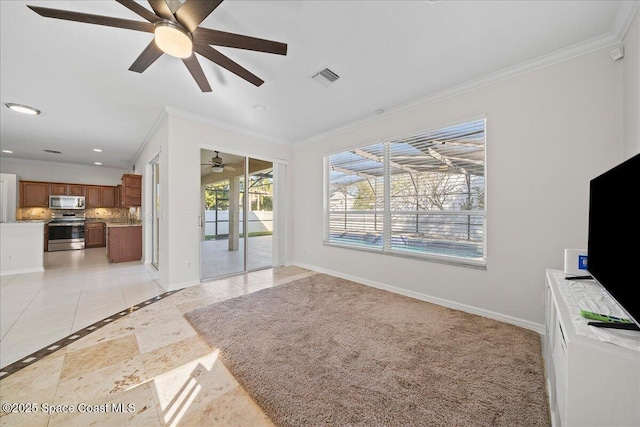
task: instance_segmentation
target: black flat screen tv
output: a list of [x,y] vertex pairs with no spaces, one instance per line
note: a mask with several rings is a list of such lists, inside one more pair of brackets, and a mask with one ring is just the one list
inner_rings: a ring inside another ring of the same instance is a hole
[[640,264],[640,214],[637,209],[640,178],[640,153],[591,180],[590,185],[587,262],[587,271],[618,303],[634,323],[640,327],[640,277],[637,269]]

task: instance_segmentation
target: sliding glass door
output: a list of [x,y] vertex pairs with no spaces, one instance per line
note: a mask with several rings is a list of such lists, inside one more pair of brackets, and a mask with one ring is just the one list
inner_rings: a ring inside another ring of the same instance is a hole
[[201,149],[201,206],[200,273],[201,281],[273,266],[274,194],[273,164],[267,161],[239,156],[228,153]]
[[249,158],[249,174],[247,182],[247,231],[246,235],[247,249],[247,270],[254,270],[273,266],[273,238],[274,222],[273,213],[274,209],[273,174],[273,164],[270,162]]

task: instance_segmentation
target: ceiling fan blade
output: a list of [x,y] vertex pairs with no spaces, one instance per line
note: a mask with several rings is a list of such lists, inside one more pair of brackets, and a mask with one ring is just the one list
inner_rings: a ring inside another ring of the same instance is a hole
[[234,171],[236,170],[236,168],[232,166],[226,165],[226,164],[223,166],[225,170]]
[[129,70],[140,73],[144,71],[164,53],[156,45],[154,40],[152,40],[130,67]]
[[231,72],[257,86],[263,85],[264,81],[235,62],[218,51],[207,45],[202,45],[196,44],[194,46],[194,50],[201,55]]
[[184,3],[176,10],[175,15],[179,23],[190,32],[192,32],[196,30],[202,21],[214,10],[218,7],[222,0],[209,0],[205,1],[201,0],[188,0]]
[[205,28],[199,28],[192,33],[195,43],[243,49],[282,55],[286,55],[287,51],[287,44],[258,38]]
[[148,0],[149,4],[157,15],[162,18],[176,22],[176,20],[171,10],[165,0]]
[[186,66],[196,82],[200,88],[202,92],[211,92],[212,90],[209,84],[197,58],[194,53],[191,56],[182,60]]
[[126,7],[143,18],[152,23],[157,22],[160,18],[155,14],[150,11],[144,7],[140,5],[133,0],[116,0],[117,2]]
[[146,32],[154,32],[154,25],[146,22],[141,22],[118,18],[62,10],[31,6],[26,6],[41,16],[46,17],[79,22],[108,26]]

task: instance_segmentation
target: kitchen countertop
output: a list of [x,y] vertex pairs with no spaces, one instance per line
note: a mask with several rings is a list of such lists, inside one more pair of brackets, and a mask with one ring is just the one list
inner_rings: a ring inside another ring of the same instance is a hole
[[142,221],[136,220],[131,222],[125,221],[112,221],[107,219],[95,218],[87,218],[85,223],[101,223],[99,222],[105,223],[106,227],[115,227],[138,226],[142,226]]
[[137,221],[133,223],[123,222],[107,222],[105,221],[107,228],[120,227],[133,227],[142,226],[142,223]]

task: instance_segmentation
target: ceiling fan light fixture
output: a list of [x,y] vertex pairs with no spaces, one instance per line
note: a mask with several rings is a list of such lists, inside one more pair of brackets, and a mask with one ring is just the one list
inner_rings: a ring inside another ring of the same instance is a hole
[[214,165],[216,166],[212,166],[212,172],[216,173],[220,173],[224,171],[224,168],[222,166]]
[[193,52],[193,43],[191,34],[179,25],[167,20],[162,20],[155,23],[154,36],[155,34],[155,42],[159,49],[172,56],[180,58],[187,58],[191,56]]

